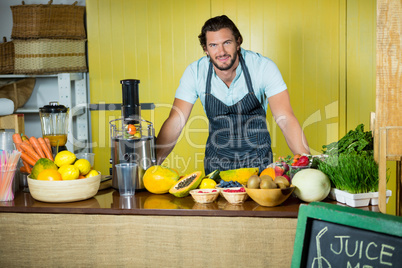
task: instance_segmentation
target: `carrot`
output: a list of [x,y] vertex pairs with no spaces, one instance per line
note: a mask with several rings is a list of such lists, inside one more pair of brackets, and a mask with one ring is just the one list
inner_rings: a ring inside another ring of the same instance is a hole
[[26,171],[25,172],[30,174],[32,170],[32,169],[29,164],[25,161],[22,161],[24,166],[24,168]]
[[30,141],[27,139],[23,139],[23,143],[25,143],[29,145],[31,145]]
[[25,166],[21,166],[20,168],[20,172],[23,173],[28,173],[28,172]]
[[26,162],[30,165],[34,166],[36,162],[35,160],[26,153],[25,152],[21,152],[21,156],[20,156],[22,160]]
[[35,162],[41,158],[35,151],[32,146],[28,145],[24,142],[20,144],[21,149],[25,151],[24,152],[28,154],[34,161],[35,159]]
[[46,157],[43,151],[41,146],[38,141],[36,137],[33,136],[29,138],[30,143],[31,141],[32,146],[34,149],[38,154],[41,158],[46,158]]
[[22,141],[29,140],[27,136],[25,135],[23,135],[21,134]]
[[48,146],[48,147],[51,152],[52,148],[51,150],[51,144],[49,138],[44,138],[45,141],[47,146]]
[[[20,147],[21,143],[22,145],[22,140],[20,134],[16,133],[17,134],[13,134],[12,138],[13,138],[14,143],[17,150],[22,153],[23,151]],[[26,161],[23,160],[22,162],[24,166],[27,171],[27,173],[31,173],[31,169],[29,165]]]
[[14,144],[17,144],[22,143],[22,139],[20,134],[18,133],[16,133],[12,135],[12,137]]
[[43,151],[47,158],[53,161],[54,161],[53,156],[51,152],[51,150],[47,145],[45,139],[46,141],[46,137],[44,140],[41,136],[40,138],[39,136],[38,141],[41,146]]

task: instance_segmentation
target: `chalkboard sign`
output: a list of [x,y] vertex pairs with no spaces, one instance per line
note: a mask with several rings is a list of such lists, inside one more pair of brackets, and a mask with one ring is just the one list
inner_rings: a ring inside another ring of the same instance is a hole
[[307,205],[301,205],[299,211],[297,227],[292,263],[292,267],[325,268],[339,268],[337,267],[354,268],[385,267],[402,267],[402,217],[383,214],[378,212],[364,211],[360,209],[319,202],[314,202]]

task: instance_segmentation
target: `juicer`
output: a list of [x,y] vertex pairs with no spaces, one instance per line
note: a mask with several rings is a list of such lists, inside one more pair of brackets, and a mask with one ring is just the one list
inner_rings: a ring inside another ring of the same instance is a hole
[[141,81],[134,79],[120,80],[122,87],[122,99],[123,103],[121,109],[122,114],[121,118],[115,119],[109,122],[110,127],[111,143],[112,187],[118,190],[118,183],[115,165],[122,163],[135,163],[138,165],[136,177],[136,189],[140,190],[145,189],[143,182],[143,175],[148,168],[156,164],[155,137],[155,133],[152,122],[145,120],[141,118],[141,107],[139,102],[138,85]]

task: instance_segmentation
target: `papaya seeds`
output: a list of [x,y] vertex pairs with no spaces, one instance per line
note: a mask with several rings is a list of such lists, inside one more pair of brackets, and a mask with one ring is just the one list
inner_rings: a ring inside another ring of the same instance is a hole
[[202,180],[201,174],[200,170],[192,173],[185,176],[179,180],[169,189],[169,193],[172,194],[177,197],[184,197],[188,195],[190,191],[198,187],[200,184]]

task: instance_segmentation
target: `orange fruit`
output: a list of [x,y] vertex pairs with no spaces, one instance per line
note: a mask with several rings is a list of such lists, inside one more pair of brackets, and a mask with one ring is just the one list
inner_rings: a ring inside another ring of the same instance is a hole
[[275,177],[275,169],[271,167],[269,167],[265,169],[261,172],[260,177],[264,175],[268,175],[274,179]]
[[84,179],[87,178],[83,175],[79,175],[78,179]]
[[37,179],[38,180],[57,181],[61,181],[62,180],[62,176],[61,175],[57,170],[51,169],[46,169],[42,171],[41,171],[38,176]]

